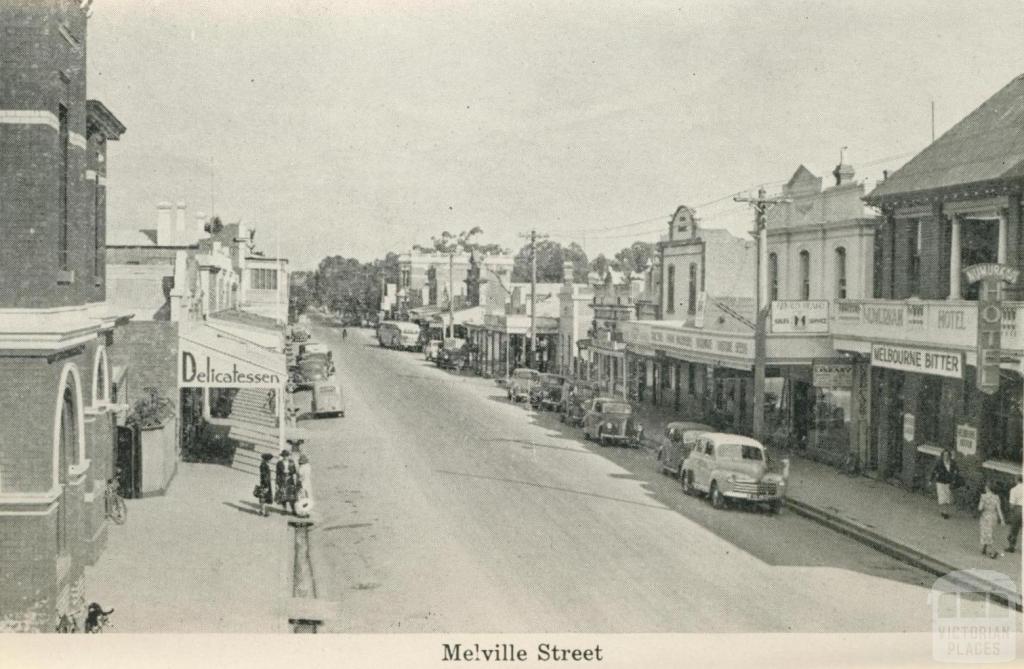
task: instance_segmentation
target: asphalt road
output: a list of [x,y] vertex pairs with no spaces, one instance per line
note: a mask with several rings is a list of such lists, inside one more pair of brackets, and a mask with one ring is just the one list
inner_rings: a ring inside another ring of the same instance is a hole
[[318,597],[338,602],[342,616],[328,627],[333,632],[681,632],[817,631],[883,632],[930,631],[931,614],[927,599],[931,577],[794,514],[773,515],[741,510],[715,511],[701,499],[682,496],[676,481],[658,474],[649,454],[585,443],[578,431],[560,424],[556,417],[511,405],[494,381],[442,372],[417,354],[380,349],[370,330],[351,329],[345,341],[330,327],[313,325],[314,336],[333,347],[339,380],[347,398],[346,418],[303,421],[312,436],[304,448],[314,463]]

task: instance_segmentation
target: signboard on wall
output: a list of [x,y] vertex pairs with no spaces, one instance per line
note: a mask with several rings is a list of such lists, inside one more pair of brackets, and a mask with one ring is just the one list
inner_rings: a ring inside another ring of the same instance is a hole
[[694,327],[699,328],[704,328],[707,300],[707,295],[706,291],[700,291],[697,297],[694,319]]
[[1019,274],[1018,269],[994,263],[971,265],[963,271],[969,283],[980,283],[978,305],[977,334],[977,388],[987,394],[994,394],[999,390],[1002,323],[1002,282],[1015,283]]
[[906,413],[903,416],[903,438],[905,442],[910,443],[914,442],[916,427],[916,418],[914,414]]
[[963,377],[963,355],[958,352],[947,351],[939,349],[929,349],[889,344],[872,344],[871,351],[871,362],[872,366],[911,372],[921,373],[959,379]]
[[828,301],[824,300],[802,301],[776,300],[771,303],[771,314],[770,321],[772,333],[829,333]]
[[813,385],[819,388],[848,389],[853,388],[853,365],[848,363],[815,363],[813,367]]
[[958,452],[967,455],[975,455],[977,451],[978,432],[977,428],[964,424],[956,426],[956,448]]
[[181,334],[178,341],[177,377],[179,387],[208,388],[276,388],[287,382],[287,375],[284,354],[266,351],[214,330],[203,325]]

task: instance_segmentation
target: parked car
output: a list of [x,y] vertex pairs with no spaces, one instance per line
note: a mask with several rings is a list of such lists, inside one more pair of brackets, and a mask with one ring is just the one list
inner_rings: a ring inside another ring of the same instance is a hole
[[441,349],[442,341],[438,339],[430,339],[423,347],[424,356],[427,361],[435,361],[438,353]]
[[311,413],[316,416],[323,415],[332,415],[341,417],[345,416],[345,405],[340,386],[330,378],[314,383],[312,387],[312,396]]
[[683,489],[689,494],[706,493],[715,509],[722,509],[729,500],[767,504],[773,512],[778,512],[784,498],[786,481],[785,466],[782,472],[772,471],[765,447],[759,441],[741,435],[722,433],[705,433],[698,436],[693,449],[683,462],[680,472],[680,478]]
[[291,375],[291,380],[297,390],[310,389],[316,383],[327,379],[332,376],[326,360],[318,358],[307,359],[300,361],[298,365],[293,371]]
[[292,328],[290,336],[291,340],[295,342],[304,342],[310,339],[311,337],[310,333],[304,328],[296,326]]
[[534,385],[531,391],[530,402],[533,407],[544,410],[557,410],[561,405],[561,398],[564,386],[566,382],[565,377],[556,374],[542,373],[540,376],[540,383]]
[[468,345],[466,340],[462,338],[447,338],[444,341],[437,355],[436,361],[437,365],[443,369],[453,369],[460,372],[468,363]]
[[596,438],[598,442],[604,445],[611,443],[618,443],[633,446],[639,446],[642,429],[634,420],[631,405],[626,400],[606,397],[598,397],[589,401],[582,422],[582,428],[586,439]]
[[660,439],[657,454],[657,460],[662,473],[670,472],[678,476],[683,462],[699,436],[704,433],[715,432],[714,428],[705,424],[693,422],[672,422],[666,426],[664,434]]
[[586,413],[588,402],[600,394],[600,386],[594,382],[577,382],[570,387],[567,393],[563,393],[562,402],[562,412],[560,418],[563,422],[573,426],[581,426],[583,417]]
[[540,372],[529,368],[517,368],[512,373],[509,378],[507,386],[507,394],[509,399],[514,402],[524,401],[528,401],[530,397],[530,393],[535,384],[538,384],[540,380]]

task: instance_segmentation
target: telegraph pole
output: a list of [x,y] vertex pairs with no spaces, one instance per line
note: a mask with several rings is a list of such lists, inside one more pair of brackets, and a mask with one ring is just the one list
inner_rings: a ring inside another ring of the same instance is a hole
[[454,254],[454,249],[449,255],[449,336],[454,338],[455,334],[454,327],[454,285],[453,276]]
[[735,197],[733,201],[750,203],[755,211],[755,221],[754,234],[757,244],[757,275],[754,362],[754,387],[753,430],[755,438],[763,440],[765,435],[764,414],[767,320],[770,309],[767,274],[767,234],[766,215],[768,210],[777,204],[791,201],[786,198],[768,198],[763,185],[759,190],[756,198]]
[[536,286],[537,262],[536,243],[538,239],[546,239],[549,235],[539,235],[534,228],[528,235],[519,235],[530,240],[531,262],[531,303],[530,326],[530,347],[527,362],[528,366],[532,367],[535,362],[537,345],[536,330],[536,316],[535,312],[536,302]]

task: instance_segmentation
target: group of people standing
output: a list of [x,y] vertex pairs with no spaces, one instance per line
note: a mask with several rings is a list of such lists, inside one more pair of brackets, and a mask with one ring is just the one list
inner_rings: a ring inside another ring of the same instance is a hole
[[301,442],[291,442],[296,451],[282,450],[273,472],[270,466],[273,455],[269,453],[263,454],[259,470],[259,482],[254,491],[260,506],[260,516],[270,516],[268,506],[274,503],[280,504],[282,508],[296,516],[300,515],[296,507],[297,502],[304,500],[312,501],[312,471],[309,459],[305,454],[297,452]]
[[[995,547],[994,532],[996,525],[1008,524],[1004,515],[1000,498],[993,489],[991,481],[985,480],[978,504],[980,544],[982,554],[994,559],[1000,555]],[[935,486],[937,499],[941,516],[945,519],[950,518],[953,507],[953,491],[965,484],[954,457],[948,449],[943,451],[939,460],[932,472],[931,479]],[[1024,483],[1019,475],[1016,483],[1009,493],[1009,530],[1007,552],[1014,552],[1021,531],[1022,519],[1022,501],[1024,501]]]

